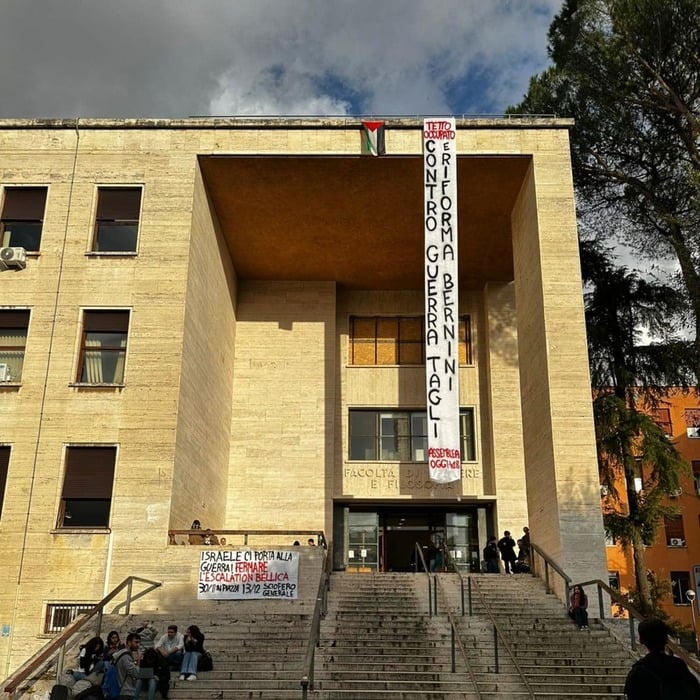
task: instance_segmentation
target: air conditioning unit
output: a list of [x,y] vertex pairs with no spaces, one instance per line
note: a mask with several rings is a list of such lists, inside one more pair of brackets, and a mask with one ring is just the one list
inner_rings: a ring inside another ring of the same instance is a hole
[[682,490],[683,489],[679,488],[675,490],[670,492],[669,495],[672,498],[677,498],[681,496],[682,494]]
[[11,375],[9,365],[5,364],[0,364],[0,382],[7,382],[11,381]]
[[684,539],[680,538],[670,538],[669,541],[669,546],[676,547],[681,547],[685,545]]
[[24,269],[26,266],[26,250],[22,247],[4,247],[0,249],[0,262],[7,268],[11,268]]
[[686,429],[687,437],[690,438],[700,438],[700,427],[689,427]]

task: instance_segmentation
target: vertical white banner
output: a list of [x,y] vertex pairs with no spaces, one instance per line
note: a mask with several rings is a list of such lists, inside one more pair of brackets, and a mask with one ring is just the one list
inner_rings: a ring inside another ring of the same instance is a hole
[[425,324],[428,455],[430,480],[441,483],[461,480],[461,465],[459,419],[458,348],[458,249],[456,127],[454,118],[424,119],[423,140],[424,172],[425,290]]

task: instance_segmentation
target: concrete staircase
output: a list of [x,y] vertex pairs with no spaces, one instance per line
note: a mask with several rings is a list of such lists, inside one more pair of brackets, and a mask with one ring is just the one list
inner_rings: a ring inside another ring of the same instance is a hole
[[315,685],[312,697],[324,700],[332,698],[352,700],[440,698],[445,700],[455,698],[478,698],[465,667],[452,674],[450,633],[444,619],[430,617],[428,613],[428,589],[426,576],[392,573],[366,575],[362,574],[336,573],[332,577],[329,609],[321,627],[321,646],[316,655]]
[[[241,613],[237,612],[236,603],[228,601],[204,601],[186,611],[182,610],[165,616],[157,613],[141,613],[124,625],[124,617],[105,617],[105,626],[109,629],[110,622],[120,621],[122,639],[128,629],[136,626],[139,620],[152,618],[158,631],[164,631],[169,623],[176,622],[182,632],[189,624],[197,624],[205,635],[205,648],[213,655],[214,671],[197,673],[197,681],[178,681],[179,672],[172,671],[169,697],[173,700],[200,700],[216,698],[224,700],[233,700],[257,698],[271,700],[302,697],[300,683],[310,630],[311,612],[301,613],[297,610],[275,613],[261,603],[259,615],[249,611]],[[140,697],[145,698],[145,690]]]
[[[427,575],[404,573],[367,574],[333,573],[327,614],[321,624],[321,639],[316,654],[314,688],[308,692],[309,700],[425,700],[548,698],[600,700],[618,700],[633,657],[607,629],[591,616],[589,631],[579,631],[565,614],[562,603],[546,592],[541,581],[528,575],[473,575],[472,616],[461,614],[459,582],[455,574],[438,574],[440,581],[437,615],[429,616]],[[117,628],[123,636],[142,619],[153,619],[160,632],[172,621],[182,628],[196,623],[206,635],[205,645],[214,657],[214,671],[198,674],[197,681],[178,681],[178,673],[172,673],[171,700],[301,699],[301,679],[312,615],[309,599],[301,607],[284,609],[255,601],[245,608],[232,601],[202,601],[176,612],[142,612],[130,619],[116,616],[105,618],[103,630]],[[457,648],[455,673],[451,665],[451,635],[446,609],[452,610],[467,662]],[[499,639],[497,673],[494,650],[494,626],[477,591],[477,585],[515,657],[515,662]]]
[[[458,577],[453,574],[439,574],[444,594],[442,601],[454,612],[460,634],[483,698],[523,697],[601,700],[621,699],[626,675],[635,657],[621,645],[618,639],[593,617],[594,611],[590,609],[589,630],[580,631],[566,615],[563,604],[552,594],[547,594],[541,581],[529,575],[472,575],[472,616],[462,616]],[[494,627],[486,613],[484,603],[489,607],[515,658],[514,663],[503,643],[499,641],[499,673],[495,674]],[[482,591],[484,602],[477,593],[477,587]]]

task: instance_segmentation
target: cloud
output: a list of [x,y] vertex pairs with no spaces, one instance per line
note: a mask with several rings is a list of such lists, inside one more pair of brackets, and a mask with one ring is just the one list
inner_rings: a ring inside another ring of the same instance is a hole
[[385,114],[501,113],[507,105],[520,99],[532,74],[546,66],[546,32],[561,0],[336,0],[59,0],[4,0],[0,18],[0,117],[111,116],[180,117],[197,114]]

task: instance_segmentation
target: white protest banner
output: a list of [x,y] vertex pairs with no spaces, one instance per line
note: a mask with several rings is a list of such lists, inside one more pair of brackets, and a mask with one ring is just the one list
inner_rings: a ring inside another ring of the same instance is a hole
[[206,550],[201,552],[198,586],[198,599],[287,599],[298,598],[298,575],[299,553],[285,550]]
[[461,464],[459,422],[458,345],[458,247],[456,127],[454,118],[424,119],[423,139],[424,171],[425,292],[426,380],[429,473],[431,481],[446,483],[459,480],[461,476]]

